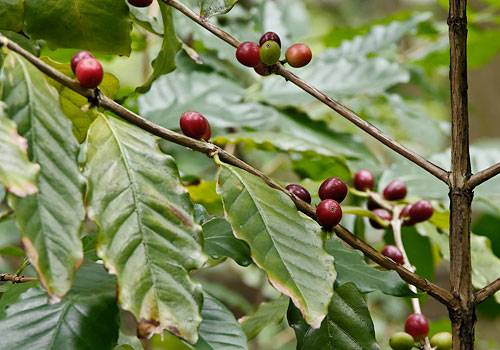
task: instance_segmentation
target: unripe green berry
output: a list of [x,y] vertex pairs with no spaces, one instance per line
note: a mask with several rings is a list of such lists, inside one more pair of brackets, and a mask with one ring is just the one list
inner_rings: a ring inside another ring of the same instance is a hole
[[391,348],[395,350],[411,350],[413,347],[415,342],[413,337],[409,334],[404,332],[398,332],[393,334],[390,338],[389,343]]
[[436,334],[431,338],[430,342],[432,347],[434,347],[438,350],[450,350],[452,347],[452,335],[448,332],[441,332]]
[[279,44],[274,41],[270,40],[268,41],[267,41],[261,46],[260,51],[260,57],[262,62],[267,65],[272,65],[278,62],[279,59],[281,54]]

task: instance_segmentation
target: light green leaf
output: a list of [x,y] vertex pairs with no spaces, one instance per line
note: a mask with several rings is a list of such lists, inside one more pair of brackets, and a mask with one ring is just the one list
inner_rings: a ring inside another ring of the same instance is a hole
[[88,50],[97,53],[102,53],[122,55],[129,55],[131,50],[131,41],[130,34],[132,27],[129,17],[128,8],[125,1],[107,0],[76,0],[70,1],[48,0],[43,1],[35,0],[24,0],[24,9],[25,31],[34,39],[41,39],[46,40],[49,46],[55,48],[75,48]]
[[3,89],[3,97],[9,108],[10,117],[17,123],[19,134],[28,139],[28,156],[31,161],[40,164],[41,169],[38,181],[38,193],[25,198],[10,198],[11,207],[15,210],[15,218],[21,230],[24,248],[31,263],[37,271],[41,282],[53,300],[58,300],[69,290],[76,269],[83,259],[82,246],[79,236],[83,228],[85,213],[83,198],[85,183],[77,162],[78,146],[76,140],[72,137],[70,124],[60,109],[58,93],[47,82],[41,72],[15,54],[11,54],[6,58],[2,75]]
[[338,238],[333,237],[326,242],[326,250],[334,256],[337,275],[336,284],[341,285],[348,282],[353,282],[361,293],[368,293],[377,290],[379,290],[388,295],[408,297],[414,295],[403,280],[399,276],[395,271],[389,271],[379,270],[368,265],[362,253],[356,250],[345,247]]
[[155,138],[140,129],[111,117],[100,115],[89,129],[85,169],[89,183],[88,200],[89,214],[96,222],[100,230],[97,242],[97,253],[103,260],[107,269],[118,277],[120,306],[124,309],[132,312],[139,323],[139,334],[145,336],[161,332],[165,329],[193,343],[198,339],[197,330],[201,321],[200,313],[202,297],[200,286],[191,280],[188,271],[201,267],[206,259],[201,250],[201,227],[194,222],[194,209],[186,190],[181,187],[176,166],[173,159],[160,151]]
[[128,3],[131,19],[136,23],[145,29],[158,36],[163,36],[164,32],[163,25],[158,17],[151,16],[149,13],[149,7],[143,8],[136,7]]
[[278,323],[282,320],[286,313],[290,300],[286,295],[281,295],[279,298],[268,302],[262,302],[253,314],[240,318],[239,321],[241,324],[244,332],[249,340],[255,338],[267,325]]
[[15,246],[5,246],[1,248],[0,249],[0,256],[4,256],[19,257],[25,257],[25,254],[23,250],[22,249]]
[[19,296],[18,300],[7,308],[6,317],[0,320],[0,333],[11,335],[2,340],[1,349],[18,350],[36,349],[51,350],[60,350],[64,349],[81,350],[112,349],[118,337],[119,325],[118,308],[116,302],[116,281],[114,277],[107,274],[102,265],[92,264],[84,264],[76,275],[73,287],[60,303],[54,304],[47,303],[47,294],[39,288],[32,288]]
[[362,296],[353,283],[346,283],[336,289],[327,316],[319,329],[306,328],[302,321],[293,310],[289,311],[291,321],[291,325],[295,330],[299,329],[297,336],[301,338],[298,342],[300,346],[296,348],[300,350],[381,350],[380,346],[376,343],[374,327],[369,311]]
[[199,0],[201,11],[201,16],[208,18],[212,16],[227,13],[234,5],[238,0]]
[[[58,90],[62,109],[66,117],[71,120],[73,128],[73,133],[80,144],[85,140],[88,129],[96,117],[96,108],[89,108],[89,103],[88,99],[50,78],[48,78],[49,83]],[[119,89],[119,81],[115,76],[109,73],[104,73],[103,80],[99,86],[100,91],[111,99],[114,99]],[[61,63],[54,61],[48,57],[40,58],[46,63],[68,76],[74,78],[74,73],[72,72],[70,63]]]
[[18,196],[23,197],[37,192],[38,190],[36,186],[37,178],[40,168],[38,164],[33,164],[28,160],[27,151],[27,140],[18,134],[16,124],[7,117],[7,105],[0,101],[0,180],[6,187],[8,191]]
[[336,275],[333,265],[333,258],[324,251],[323,233],[319,225],[313,220],[298,212],[292,200],[281,191],[271,188],[260,179],[238,168],[224,164],[219,175],[219,191],[223,198],[225,213],[237,237],[247,242],[251,249],[252,257],[258,266],[265,271],[271,284],[282,293],[291,297],[294,303],[302,312],[306,321],[317,328],[326,314],[333,290],[333,284]]
[[177,53],[181,47],[181,44],[176,35],[172,15],[172,8],[161,1],[159,3],[163,21],[164,32],[162,46],[158,55],[152,62],[153,72],[146,83],[136,89],[137,92],[142,93],[149,91],[153,82],[163,75],[171,72],[176,68],[175,59]]
[[225,307],[223,303],[207,293],[204,293],[204,301],[201,313],[203,320],[200,326],[199,333],[199,340],[194,346],[194,350],[248,350],[247,339],[240,325],[236,320],[230,310]]
[[204,252],[216,260],[222,257],[230,257],[242,266],[248,266],[252,261],[250,255],[250,250],[246,242],[238,239],[234,236],[231,225],[224,218],[214,218],[203,223],[204,239]]
[[6,1],[0,1],[0,29],[4,29],[16,32],[23,30],[24,14],[24,0],[10,0]]

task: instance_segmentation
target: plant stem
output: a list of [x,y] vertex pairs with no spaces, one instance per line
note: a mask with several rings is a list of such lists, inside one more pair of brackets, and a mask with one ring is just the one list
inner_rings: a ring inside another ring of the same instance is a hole
[[20,276],[26,267],[30,265],[30,263],[28,259],[26,258],[25,257],[22,263],[18,269],[15,273],[15,275]]

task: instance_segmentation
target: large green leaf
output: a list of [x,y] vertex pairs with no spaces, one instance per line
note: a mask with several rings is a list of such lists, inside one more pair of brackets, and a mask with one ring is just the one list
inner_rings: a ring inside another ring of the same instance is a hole
[[31,288],[38,286],[38,281],[32,281],[28,282],[15,284],[4,284],[1,286],[7,288],[2,291],[0,302],[0,320],[6,316],[6,309],[11,305],[17,303],[20,296],[22,294]]
[[[409,81],[409,73],[401,66],[382,58],[361,58],[355,61],[344,59],[339,59],[331,49],[315,56],[309,65],[301,69],[299,74],[301,78],[322,91],[327,95],[334,98],[348,97],[363,94],[379,94],[398,83],[405,83]],[[266,102],[278,105],[284,105],[301,106],[316,100],[293,84],[278,76],[270,76],[263,80],[262,88],[255,97]]]
[[281,191],[271,188],[260,179],[238,168],[224,164],[219,175],[219,191],[222,196],[226,215],[237,237],[244,240],[250,245],[252,256],[257,265],[265,271],[271,284],[281,292],[291,297],[294,303],[302,312],[306,321],[314,327],[318,327],[326,314],[333,291],[333,284],[336,275],[333,264],[333,258],[324,251],[323,233],[319,225],[313,220],[298,212],[292,200]]
[[230,310],[225,307],[223,303],[207,293],[204,293],[204,301],[201,313],[203,320],[199,329],[199,340],[194,346],[194,350],[244,350],[248,349],[247,343],[247,339],[240,325],[236,320]]
[[27,140],[18,134],[16,124],[7,117],[7,105],[0,101],[0,180],[6,187],[9,192],[21,197],[38,192],[36,185],[38,172],[40,168],[39,165],[29,162],[27,154]]
[[212,16],[225,13],[229,11],[234,5],[238,0],[200,0],[201,16],[208,18]]
[[24,9],[25,31],[35,39],[45,39],[50,46],[56,48],[72,48],[85,49],[93,52],[123,55],[129,55],[131,48],[130,34],[132,27],[127,6],[125,1],[107,0],[75,0],[71,1],[49,0],[42,1],[36,0],[24,0]]
[[234,236],[231,225],[224,218],[213,218],[203,223],[202,225],[204,233],[204,252],[216,260],[222,257],[230,257],[242,266],[247,266],[251,263],[250,250],[246,242],[238,239]]
[[308,328],[298,316],[298,312],[293,310],[289,310],[289,318],[291,326],[296,330],[297,336],[301,338],[298,342],[297,350],[381,350],[380,346],[376,343],[374,327],[369,311],[362,296],[353,283],[346,283],[336,289],[327,316],[319,329]]
[[[89,104],[88,99],[79,94],[56,81],[52,79],[48,78],[49,83],[58,90],[62,109],[66,117],[71,120],[73,127],[73,133],[80,143],[85,140],[88,129],[96,117],[96,108],[81,108]],[[118,79],[113,75],[109,73],[104,73],[103,79],[99,87],[102,93],[111,99],[114,99],[120,86]],[[72,71],[70,63],[61,63],[54,61],[48,57],[40,58],[46,63],[68,76],[74,78],[75,76]]]
[[144,93],[150,90],[152,83],[162,75],[172,72],[176,68],[175,59],[176,55],[180,48],[181,44],[176,35],[172,15],[172,8],[161,1],[159,3],[163,21],[163,40],[162,45],[157,57],[152,61],[153,72],[146,83],[136,89],[137,92]]
[[25,198],[11,198],[11,205],[15,210],[16,220],[21,230],[23,244],[32,265],[36,268],[42,283],[52,299],[56,300],[63,296],[70,288],[74,273],[83,258],[82,245],[79,237],[82,230],[85,216],[85,210],[83,202],[84,180],[77,163],[78,145],[71,133],[71,126],[61,110],[57,92],[48,83],[38,70],[15,54],[11,54],[6,58],[2,75],[3,89],[3,97],[9,108],[10,117],[17,123],[19,134],[28,139],[28,154],[31,161],[40,164],[41,169],[38,181],[38,193]]
[[250,340],[254,338],[266,327],[271,324],[280,322],[285,315],[290,300],[286,295],[282,295],[278,298],[268,302],[262,302],[253,314],[240,318],[239,320],[248,339]]
[[341,241],[337,237],[333,237],[326,242],[326,250],[335,257],[335,266],[337,273],[337,277],[336,284],[341,285],[348,282],[353,282],[361,293],[368,293],[376,290],[380,290],[385,294],[397,296],[409,296],[413,295],[407,284],[403,281],[395,271],[385,271],[374,268],[367,264],[362,253],[356,250],[345,247]]
[[111,349],[117,341],[119,326],[119,310],[116,303],[116,281],[114,277],[106,273],[102,265],[92,264],[85,264],[78,270],[73,287],[60,303],[54,304],[47,303],[47,294],[39,288],[32,288],[20,295],[17,301],[9,306],[6,311],[6,317],[0,320],[0,333],[10,335],[1,341],[0,349],[19,350],[35,349],[52,350],[82,350]]
[[20,31],[23,27],[24,15],[24,0],[9,0],[5,1],[0,1],[0,29],[4,29],[9,30],[16,32]]
[[160,333],[165,329],[193,343],[198,339],[197,330],[201,321],[200,314],[202,295],[200,286],[191,280],[188,271],[201,267],[207,258],[201,252],[201,227],[194,222],[194,209],[186,190],[181,187],[177,170],[174,160],[160,151],[155,137],[131,125],[108,116],[100,115],[89,128],[87,143],[87,157],[85,168],[89,183],[88,198],[89,214],[96,222],[100,230],[97,242],[97,255],[102,258],[107,269],[118,277],[120,306],[134,314],[139,323],[139,334],[146,336],[155,333]]

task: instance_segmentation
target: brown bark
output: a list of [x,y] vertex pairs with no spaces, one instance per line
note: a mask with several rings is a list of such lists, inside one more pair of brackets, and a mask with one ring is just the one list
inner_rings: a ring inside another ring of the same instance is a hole
[[450,0],[450,10],[448,19],[450,44],[450,77],[452,124],[452,150],[450,188],[450,280],[452,293],[459,301],[458,307],[449,310],[452,324],[453,342],[453,350],[470,350],[474,348],[474,331],[476,320],[474,290],[471,281],[471,257],[470,242],[471,208],[473,193],[466,185],[471,175],[471,168],[469,152],[469,138],[467,80],[467,33],[466,0]]

